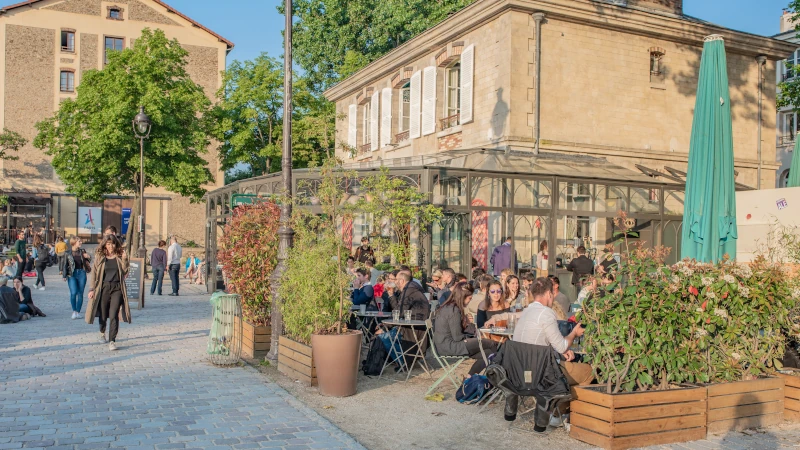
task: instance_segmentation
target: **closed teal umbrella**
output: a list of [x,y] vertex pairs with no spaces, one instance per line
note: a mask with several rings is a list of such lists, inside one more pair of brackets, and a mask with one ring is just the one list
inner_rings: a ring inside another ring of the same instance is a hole
[[793,151],[793,155],[791,164],[789,172],[789,176],[787,182],[787,187],[800,187],[800,137],[796,137],[796,142],[795,147]]
[[682,257],[695,259],[704,262],[717,262],[725,253],[735,259],[737,234],[731,114],[725,47],[721,36],[707,36],[702,55],[690,146],[686,185],[686,195],[682,233]]

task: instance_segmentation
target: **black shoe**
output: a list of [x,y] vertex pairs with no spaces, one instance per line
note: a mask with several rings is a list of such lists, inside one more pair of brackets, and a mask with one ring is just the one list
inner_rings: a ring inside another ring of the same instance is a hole
[[171,293],[167,295],[171,296],[178,296],[178,294],[176,293]]

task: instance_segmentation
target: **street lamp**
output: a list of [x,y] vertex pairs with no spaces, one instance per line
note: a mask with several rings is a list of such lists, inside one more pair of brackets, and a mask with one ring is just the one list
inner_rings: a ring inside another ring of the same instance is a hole
[[138,258],[146,258],[145,237],[145,230],[143,218],[144,204],[144,189],[145,185],[144,170],[144,140],[149,138],[152,125],[151,119],[146,114],[143,106],[140,106],[139,112],[132,121],[135,135],[140,141],[140,170],[139,175],[140,193],[138,223],[140,236],[139,239]]

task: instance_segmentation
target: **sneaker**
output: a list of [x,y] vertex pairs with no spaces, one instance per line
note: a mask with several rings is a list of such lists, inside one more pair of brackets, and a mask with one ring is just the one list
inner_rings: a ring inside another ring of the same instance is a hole
[[561,427],[564,425],[564,421],[562,417],[553,415],[551,415],[550,419],[549,426],[554,428]]
[[41,291],[45,291],[45,287],[43,286],[38,289]]
[[78,318],[77,312],[73,311],[71,319],[72,318],[73,320]]
[[100,342],[104,343],[108,341],[107,340],[105,335],[106,334],[101,332],[100,335],[100,339],[99,337]]
[[114,351],[118,350],[117,345],[116,347],[115,342],[111,341],[113,342],[110,342],[108,347],[110,351]]

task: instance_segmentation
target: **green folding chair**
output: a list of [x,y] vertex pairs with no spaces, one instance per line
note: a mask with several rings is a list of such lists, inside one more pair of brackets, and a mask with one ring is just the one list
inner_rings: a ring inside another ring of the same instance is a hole
[[469,358],[465,356],[440,356],[437,350],[432,336],[433,332],[432,322],[429,318],[426,322],[426,326],[430,333],[429,338],[430,348],[435,359],[443,370],[443,374],[433,383],[425,394],[427,396],[436,389],[439,384],[443,382],[448,377],[456,390],[461,385],[453,375],[458,366]]

